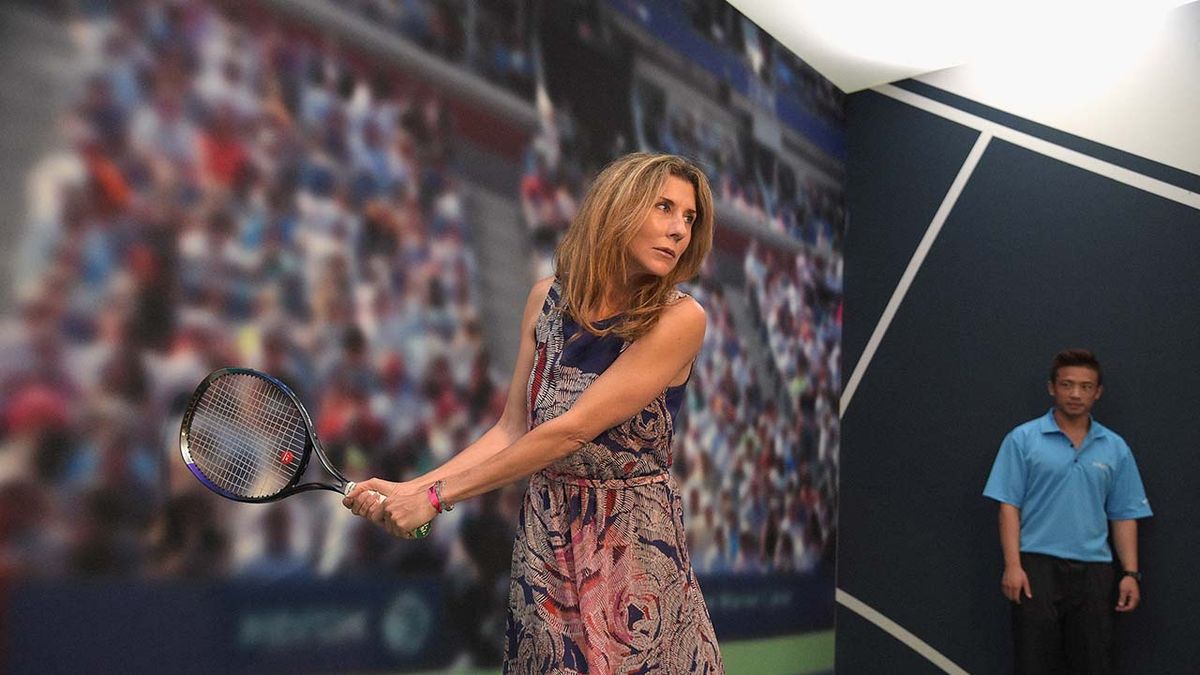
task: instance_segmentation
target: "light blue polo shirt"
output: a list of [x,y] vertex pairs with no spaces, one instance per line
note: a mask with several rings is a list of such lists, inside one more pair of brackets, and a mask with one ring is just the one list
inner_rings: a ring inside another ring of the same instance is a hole
[[1016,427],[1003,440],[983,493],[986,497],[1015,506],[1021,510],[1020,551],[1080,561],[1110,562],[1113,554],[1108,544],[1108,521],[1144,518],[1152,514],[1134,458],[1127,444],[1119,435],[1092,419],[1089,430],[1078,451],[1054,420],[1053,407],[1047,414]]

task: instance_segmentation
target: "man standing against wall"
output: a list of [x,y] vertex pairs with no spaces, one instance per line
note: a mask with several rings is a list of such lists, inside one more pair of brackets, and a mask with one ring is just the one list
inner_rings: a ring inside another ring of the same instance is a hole
[[[999,533],[1005,564],[1001,590],[1012,603],[1016,669],[1019,674],[1072,672],[1104,675],[1112,671],[1113,602],[1117,612],[1133,611],[1140,599],[1136,520],[1152,515],[1132,452],[1121,437],[1091,418],[1090,411],[1103,392],[1101,366],[1090,350],[1065,350],[1054,357],[1047,389],[1054,402],[1049,413],[1016,427],[1004,438],[983,494],[999,502]],[[1114,600],[1114,564],[1108,540],[1110,524],[1121,571]]]

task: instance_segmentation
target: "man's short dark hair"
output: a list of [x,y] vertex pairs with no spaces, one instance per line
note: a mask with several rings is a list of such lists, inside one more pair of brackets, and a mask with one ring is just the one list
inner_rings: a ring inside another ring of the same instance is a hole
[[1090,368],[1096,372],[1098,385],[1103,384],[1103,374],[1099,361],[1091,350],[1078,349],[1067,349],[1059,352],[1054,357],[1049,375],[1049,382],[1057,382],[1057,375],[1060,368],[1073,366]]

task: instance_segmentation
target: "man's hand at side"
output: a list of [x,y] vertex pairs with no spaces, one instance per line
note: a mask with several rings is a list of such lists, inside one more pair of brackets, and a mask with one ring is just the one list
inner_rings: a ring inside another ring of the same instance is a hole
[[1026,597],[1032,598],[1031,590],[1028,578],[1024,570],[1019,566],[1007,566],[1002,577],[1002,591],[1006,598],[1020,605],[1022,594]]
[[1119,583],[1118,596],[1118,602],[1116,606],[1116,611],[1121,612],[1129,612],[1135,609],[1140,602],[1140,589],[1138,581],[1134,578],[1129,576],[1124,576]]

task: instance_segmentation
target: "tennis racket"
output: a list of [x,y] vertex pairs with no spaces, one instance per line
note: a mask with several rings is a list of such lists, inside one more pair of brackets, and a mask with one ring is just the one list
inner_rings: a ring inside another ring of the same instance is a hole
[[[210,373],[196,389],[182,418],[180,437],[181,453],[188,468],[203,485],[221,496],[235,501],[255,503],[272,502],[303,491],[322,489],[348,494],[356,484],[346,479],[328,459],[315,432],[311,419],[297,396],[284,383],[269,375],[249,368],[223,368]],[[410,533],[415,539],[429,534],[431,524],[427,523]],[[315,455],[318,462],[309,461]]]

